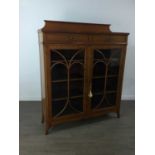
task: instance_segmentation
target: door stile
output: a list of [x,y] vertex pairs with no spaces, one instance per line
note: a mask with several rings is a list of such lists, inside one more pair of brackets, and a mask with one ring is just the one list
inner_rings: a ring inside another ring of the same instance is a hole
[[[117,81],[117,85],[116,92],[115,105],[112,105],[105,107],[98,108],[98,107],[99,105],[96,106],[97,108],[92,108],[92,101],[90,96],[88,99],[88,107],[90,115],[93,115],[93,113],[96,113],[100,111],[105,111],[106,109],[113,108],[113,111],[119,112],[119,106],[120,108],[119,101],[120,96],[119,96],[121,93],[121,89],[119,89],[121,86],[120,78],[122,75],[122,67],[124,64],[124,62],[122,62],[124,59],[124,55],[122,54],[125,49],[123,50],[124,49],[120,46],[117,46],[121,51],[119,52],[121,53],[120,56],[119,64],[118,64],[120,68],[119,69],[118,77]],[[93,81],[94,77],[93,73],[94,69],[93,67],[94,59],[94,49],[97,48],[108,49],[112,49],[116,47],[116,46],[110,47],[112,46],[101,46],[97,47],[93,47],[89,49],[89,54],[90,52],[88,65],[90,69],[88,72],[88,78],[89,76],[88,82],[89,80],[88,88],[88,90],[89,88],[88,93],[89,95],[89,91],[90,90],[92,90],[92,93],[96,93],[93,91]],[[105,96],[107,90],[106,85],[107,87],[108,77],[108,70],[107,65],[106,63],[105,70],[105,74],[104,72],[105,76],[104,74],[105,78],[104,80],[103,95]],[[93,97],[96,94],[92,94]]]
[[120,65],[119,63],[120,68],[118,82],[117,90],[118,90],[117,94],[116,103],[116,108],[117,116],[119,119],[120,115],[120,111],[121,97],[122,93],[123,79],[124,70],[125,64],[126,50],[126,46],[122,46],[124,47],[121,47],[121,52]]
[[92,77],[93,69],[92,71],[93,67],[93,51],[89,46],[86,50],[87,64],[87,70],[86,74],[87,72],[86,79],[87,79],[86,82],[86,101],[87,99],[86,104],[86,110],[87,110],[86,112],[89,116],[91,108],[91,98],[93,94],[92,93]]
[[[51,86],[51,84],[54,79],[52,79],[53,70],[52,72],[49,72],[50,70],[51,62],[50,57],[51,57],[50,55],[52,51],[52,49],[65,50],[69,49],[74,50],[83,49],[84,54],[83,61],[84,59],[83,70],[83,86],[80,87],[83,87],[83,101],[82,99],[81,103],[83,107],[83,112],[81,114],[73,113],[64,115],[59,117],[57,115],[56,117],[53,115],[51,114],[55,114],[51,111],[54,109],[53,106],[53,102],[51,102],[55,99],[54,98],[52,94],[53,90],[52,87],[49,87],[48,95],[49,99],[49,100],[48,104],[49,103],[48,107],[50,116],[50,119],[51,123],[58,120],[62,120],[63,123],[63,120],[70,118],[70,119],[72,118],[79,117],[80,114],[82,118],[82,114],[83,116],[86,110],[86,104],[85,100],[86,88],[85,84],[86,78],[85,79],[86,73],[85,74],[86,64],[86,58],[85,53],[86,55],[86,50],[84,46],[69,46],[69,47],[65,45],[49,45],[47,52],[48,56],[47,55],[48,61],[47,60],[48,67],[48,75],[49,77],[48,82],[49,80],[48,86]],[[67,86],[68,89],[67,90],[68,93],[67,98],[68,99],[70,95],[70,88],[71,90],[70,85],[71,87],[70,83],[71,81],[69,75],[69,68],[67,68],[67,71],[68,75],[66,80],[68,81]],[[63,80],[59,80],[62,82],[63,82]]]

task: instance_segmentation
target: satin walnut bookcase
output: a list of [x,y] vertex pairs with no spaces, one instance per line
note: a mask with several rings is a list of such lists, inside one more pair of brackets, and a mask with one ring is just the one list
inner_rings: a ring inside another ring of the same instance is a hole
[[39,30],[40,60],[41,76],[42,102],[42,120],[45,124],[45,134],[48,134],[48,129],[53,126],[64,122],[78,120],[103,115],[110,112],[115,112],[119,118],[120,116],[120,106],[122,87],[123,75],[125,60],[128,33],[121,33],[111,32],[108,24],[72,23],[74,22],[45,21],[45,26]]

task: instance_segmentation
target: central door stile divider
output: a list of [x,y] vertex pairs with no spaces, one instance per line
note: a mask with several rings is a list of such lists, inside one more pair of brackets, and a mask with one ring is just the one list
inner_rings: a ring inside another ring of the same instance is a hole
[[93,63],[93,51],[91,47],[87,47],[86,52],[87,62],[87,66],[86,66],[88,69],[86,73],[87,73],[86,80],[87,78],[86,85],[87,86],[86,89],[87,87],[86,92],[86,98],[87,102],[86,100],[87,106],[86,104],[87,108],[86,107],[87,111],[86,112],[88,117],[91,113],[91,98],[90,94],[94,95],[92,93],[92,73],[93,75],[92,69],[93,65],[92,67]]
[[87,89],[88,83],[87,85],[88,81],[88,74],[87,76],[88,69],[88,65],[87,67],[88,63],[88,59],[89,61],[88,56],[88,51],[87,47],[85,47],[85,50],[84,53],[85,51],[84,64],[85,62],[84,67],[84,92],[83,105],[84,117],[87,117],[87,102],[88,104],[87,95]]

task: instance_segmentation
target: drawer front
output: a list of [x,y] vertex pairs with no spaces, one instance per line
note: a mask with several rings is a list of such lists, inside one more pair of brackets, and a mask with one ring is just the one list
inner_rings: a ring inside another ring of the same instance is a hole
[[45,37],[45,42],[50,43],[61,43],[72,42],[79,43],[77,42],[83,43],[81,42],[86,42],[88,41],[88,37],[87,35],[79,34],[46,34]]
[[47,43],[69,43],[80,44],[78,43],[87,44],[107,44],[122,43],[126,43],[127,41],[127,36],[123,35],[119,35],[115,34],[114,35],[108,34],[91,34],[93,35],[85,34],[64,34],[54,33],[56,34],[52,33],[49,33],[44,35],[44,42]]
[[92,39],[91,40],[95,43],[100,43],[109,42],[110,40],[110,36],[108,35],[92,35],[91,37]]
[[124,43],[125,42],[126,44],[127,40],[127,36],[121,35],[111,35],[110,40],[112,42],[120,42]]
[[98,44],[99,43],[103,44],[104,43],[111,43],[109,44],[114,43],[124,43],[128,40],[126,40],[126,36],[120,35],[92,35],[91,38],[92,42]]

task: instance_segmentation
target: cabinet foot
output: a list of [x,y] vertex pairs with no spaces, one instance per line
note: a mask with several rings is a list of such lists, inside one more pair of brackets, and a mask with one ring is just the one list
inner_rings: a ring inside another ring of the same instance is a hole
[[48,129],[45,130],[45,135],[48,135]]
[[41,122],[42,123],[44,123],[44,115],[42,115]]
[[46,124],[45,127],[45,135],[48,135],[49,131],[49,128],[50,130],[53,126],[50,124]]
[[49,128],[48,124],[45,128],[45,135],[48,135],[49,131],[48,133]]
[[120,112],[117,112],[117,118],[120,118]]

